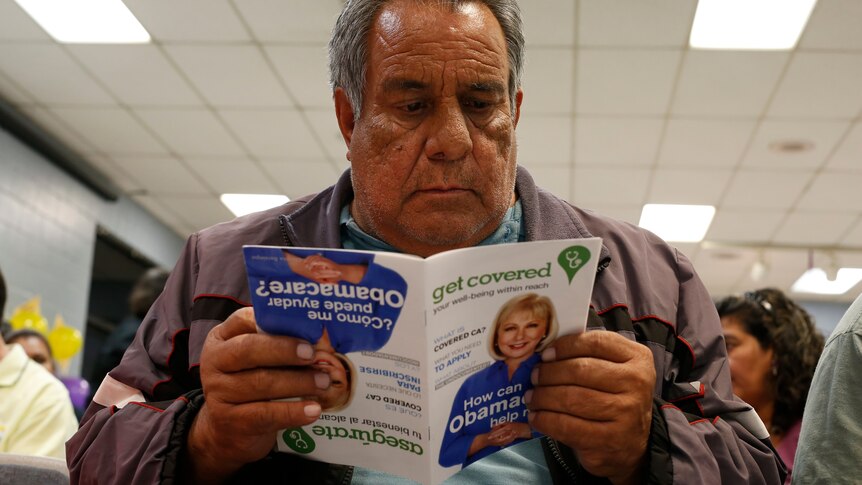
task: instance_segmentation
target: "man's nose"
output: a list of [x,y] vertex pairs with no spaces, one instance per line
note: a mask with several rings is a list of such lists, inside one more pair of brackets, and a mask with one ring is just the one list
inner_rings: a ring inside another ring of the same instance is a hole
[[459,102],[453,101],[445,103],[440,103],[436,108],[433,114],[431,129],[425,145],[426,156],[431,160],[442,161],[456,161],[464,159],[472,150],[472,142],[468,126],[468,120],[462,110]]

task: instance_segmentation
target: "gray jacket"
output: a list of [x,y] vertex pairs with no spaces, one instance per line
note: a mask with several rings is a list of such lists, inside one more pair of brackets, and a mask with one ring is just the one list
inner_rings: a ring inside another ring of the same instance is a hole
[[[604,242],[587,325],[614,331],[648,346],[653,354],[657,377],[650,440],[648,482],[653,483],[782,483],[784,469],[769,443],[767,431],[751,408],[732,394],[724,342],[718,317],[709,295],[686,258],[656,236],[633,225],[609,219],[575,207],[536,186],[526,170],[519,168],[516,189],[522,205],[527,240],[542,240],[599,236]],[[183,448],[192,419],[203,402],[198,370],[205,335],[216,325],[250,301],[241,249],[242,244],[340,247],[339,210],[352,199],[349,171],[333,187],[279,207],[213,226],[191,236],[162,294],[150,311],[120,365],[103,382],[76,435],[67,443],[67,458],[73,483],[171,483],[181,481]],[[270,483],[349,483],[351,468],[308,461],[293,455],[276,453],[239,471],[240,482],[255,480]],[[551,440],[544,440],[549,466],[558,481],[591,481],[568,448]]]

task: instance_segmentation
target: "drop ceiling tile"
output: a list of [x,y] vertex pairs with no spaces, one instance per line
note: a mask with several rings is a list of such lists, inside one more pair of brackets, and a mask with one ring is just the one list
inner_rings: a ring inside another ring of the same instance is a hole
[[305,161],[288,161],[263,159],[260,163],[268,173],[273,177],[273,181],[282,192],[292,199],[319,192],[335,183],[340,175],[327,160]]
[[785,244],[792,244],[833,245],[839,242],[841,236],[845,234],[856,219],[856,215],[845,213],[823,212],[808,212],[796,211],[791,213],[774,237],[774,242]]
[[253,46],[227,45],[169,45],[164,48],[194,84],[202,95],[213,105],[219,107],[282,107],[291,105],[290,100],[258,48]]
[[51,41],[50,36],[22,9],[15,2],[7,0],[0,2],[0,41],[14,40],[15,41]]
[[201,105],[202,101],[170,63],[158,47],[151,45],[71,45],[67,48],[76,57],[122,102],[129,105],[170,106],[194,106]]
[[[710,290],[710,294],[714,297],[721,295],[727,295],[738,280],[745,277],[750,270],[751,266],[756,258],[756,252],[748,250],[719,248],[703,248],[693,262],[696,270],[701,279]],[[724,291],[713,292],[713,288],[720,288]]]
[[784,211],[777,211],[741,209],[721,209],[717,211],[706,235],[705,239],[712,242],[745,243],[765,243],[769,241],[784,217]]
[[573,46],[575,38],[575,2],[568,0],[541,0],[524,2],[520,3],[524,34],[528,49],[527,59],[531,58],[532,46]]
[[16,44],[0,44],[0,71],[43,103],[48,104],[95,104],[106,105],[114,103],[112,97],[106,92],[58,46],[51,44]]
[[853,125],[851,130],[841,143],[835,152],[827,162],[827,167],[831,169],[854,170],[862,170],[862,122],[858,122]]
[[808,117],[831,118],[854,118],[862,107],[862,60],[862,53],[851,54],[818,52],[798,52],[794,57],[787,72],[776,93],[768,112],[770,117]]
[[[571,195],[573,202],[577,205],[595,209],[600,212],[603,205],[617,206],[642,205],[647,192],[650,175],[650,170],[635,168],[586,168],[576,167],[574,171],[574,191]],[[608,189],[613,186],[613,190]]]
[[[622,50],[580,49],[578,56],[578,61],[576,89],[576,112],[582,114],[664,115],[667,110],[672,88],[681,53],[675,50]],[[548,94],[555,94],[560,88],[549,88]]]
[[573,49],[556,48],[534,48],[529,51],[528,65],[525,69],[522,82],[524,97],[520,112],[534,115],[543,114],[567,114],[572,112],[572,93]]
[[688,37],[696,6],[696,0],[643,0],[639,1],[621,0],[581,0],[579,8],[578,35],[579,45],[590,46],[685,47],[688,42]]
[[686,204],[715,205],[720,201],[725,188],[732,174],[732,170],[706,169],[697,170],[660,168],[654,171],[652,185],[648,197],[648,203],[673,204]]
[[17,86],[17,85],[4,75],[0,74],[0,98],[12,104],[31,104],[35,102],[32,96]]
[[174,0],[123,0],[126,4],[157,42],[243,42],[251,39],[242,23],[227,0],[185,0],[178,2]]
[[829,210],[837,212],[845,212],[862,213],[862,173],[832,172],[821,172],[815,176],[807,192],[803,194],[797,206],[800,210]]
[[199,176],[203,180],[219,194],[228,193],[252,193],[277,194],[279,191],[275,186],[270,175],[262,171],[259,165],[248,159],[239,158],[233,159],[198,158],[187,158],[186,162]]
[[205,195],[212,192],[200,182],[200,181],[179,159],[172,157],[113,156],[112,160],[121,168],[135,179],[147,193],[155,195]]
[[337,0],[318,0],[314,1],[300,0],[235,0],[234,4],[251,29],[256,39],[262,42],[328,42],[330,34],[341,8],[341,2]]
[[309,110],[305,112],[311,126],[323,144],[327,154],[331,159],[340,162],[346,162],[346,157],[347,147],[339,129],[335,115],[334,109],[320,109],[316,110]]
[[550,191],[555,195],[565,200],[570,200],[571,180],[571,169],[568,167],[538,166],[534,164],[524,164],[538,186]]
[[25,106],[21,108],[25,115],[47,132],[55,137],[69,148],[80,154],[90,154],[96,152],[96,148],[79,133],[75,129],[71,128],[51,112],[47,109],[36,106]]
[[327,49],[325,44],[310,46],[265,46],[265,51],[272,61],[277,71],[300,106],[314,108],[330,108],[334,106],[329,83]]
[[239,156],[244,154],[243,150],[217,117],[210,110],[200,109],[137,109],[136,113],[173,151],[184,156]]
[[85,159],[90,165],[100,172],[121,189],[126,194],[138,194],[143,191],[143,187],[141,183],[118,165],[109,157],[96,154],[88,154]]
[[[840,242],[842,245],[849,246],[862,247],[862,218],[859,218],[853,226],[851,230],[844,236]],[[858,263],[860,268],[862,266],[862,261]]]
[[789,54],[781,52],[755,52],[708,50],[689,50],[685,57],[672,106],[671,113],[678,116],[700,116],[757,117],[763,112],[769,99],[777,84]]
[[667,167],[697,167],[730,168],[736,166],[740,159],[755,126],[755,121],[733,121],[694,119],[671,119],[668,123],[659,158],[659,165]]
[[[743,161],[743,166],[748,167],[777,168],[812,168],[819,167],[833,149],[838,141],[849,128],[849,122],[831,121],[789,121],[765,120],[760,125],[753,141]],[[799,152],[779,152],[769,147],[774,143],[788,140],[799,141],[812,144],[812,148],[808,150]]]
[[819,0],[808,22],[799,44],[801,49],[862,49],[862,31],[859,27],[862,22],[862,4],[857,0]]
[[813,171],[801,170],[787,171],[747,169],[737,171],[735,176],[726,192],[721,205],[725,208],[742,210],[759,209],[788,209],[794,205],[800,194],[813,176]]
[[144,194],[132,196],[133,200],[141,206],[158,220],[170,228],[182,238],[187,238],[194,231],[192,227],[184,221],[170,208],[165,206],[158,197]]
[[312,133],[298,111],[292,110],[224,110],[219,113],[231,129],[253,155],[263,158],[282,158],[309,159],[324,158],[325,154],[315,141]]
[[52,112],[68,125],[73,127],[94,146],[99,150],[107,154],[140,154],[163,155],[167,153],[164,146],[145,130],[143,126],[126,111],[118,108],[59,108],[52,108]]
[[661,137],[664,120],[659,118],[626,118],[614,117],[610,118],[581,116],[575,119],[575,128],[574,159],[576,166],[580,167],[596,165],[605,166],[648,167],[653,165]]
[[183,221],[194,231],[200,230],[222,222],[233,220],[235,217],[220,201],[215,195],[195,196],[168,195],[158,198],[163,204],[172,207],[176,207],[177,215]]
[[525,114],[521,116],[516,130],[518,162],[524,164],[528,163],[532,166],[570,164],[571,160],[571,118],[567,116],[534,116]]

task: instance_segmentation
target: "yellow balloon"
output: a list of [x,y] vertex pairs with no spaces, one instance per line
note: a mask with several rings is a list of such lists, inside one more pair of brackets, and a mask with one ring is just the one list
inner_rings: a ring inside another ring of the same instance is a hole
[[80,351],[83,341],[82,335],[77,329],[67,326],[61,324],[57,324],[48,335],[48,340],[52,348],[52,351],[56,359],[62,361],[70,358]]
[[40,313],[29,310],[18,310],[10,317],[10,324],[14,330],[31,329],[44,334],[48,334],[48,322]]

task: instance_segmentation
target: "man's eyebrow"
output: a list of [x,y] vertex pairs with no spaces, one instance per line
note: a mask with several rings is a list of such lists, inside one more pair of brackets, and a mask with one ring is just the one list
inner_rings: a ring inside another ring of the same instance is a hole
[[468,86],[470,91],[474,91],[494,93],[505,92],[507,89],[502,83],[494,81],[489,81],[487,82],[482,82],[472,83]]
[[384,81],[383,88],[386,91],[408,91],[423,90],[427,88],[427,84],[423,82],[411,79],[399,78],[395,78]]

